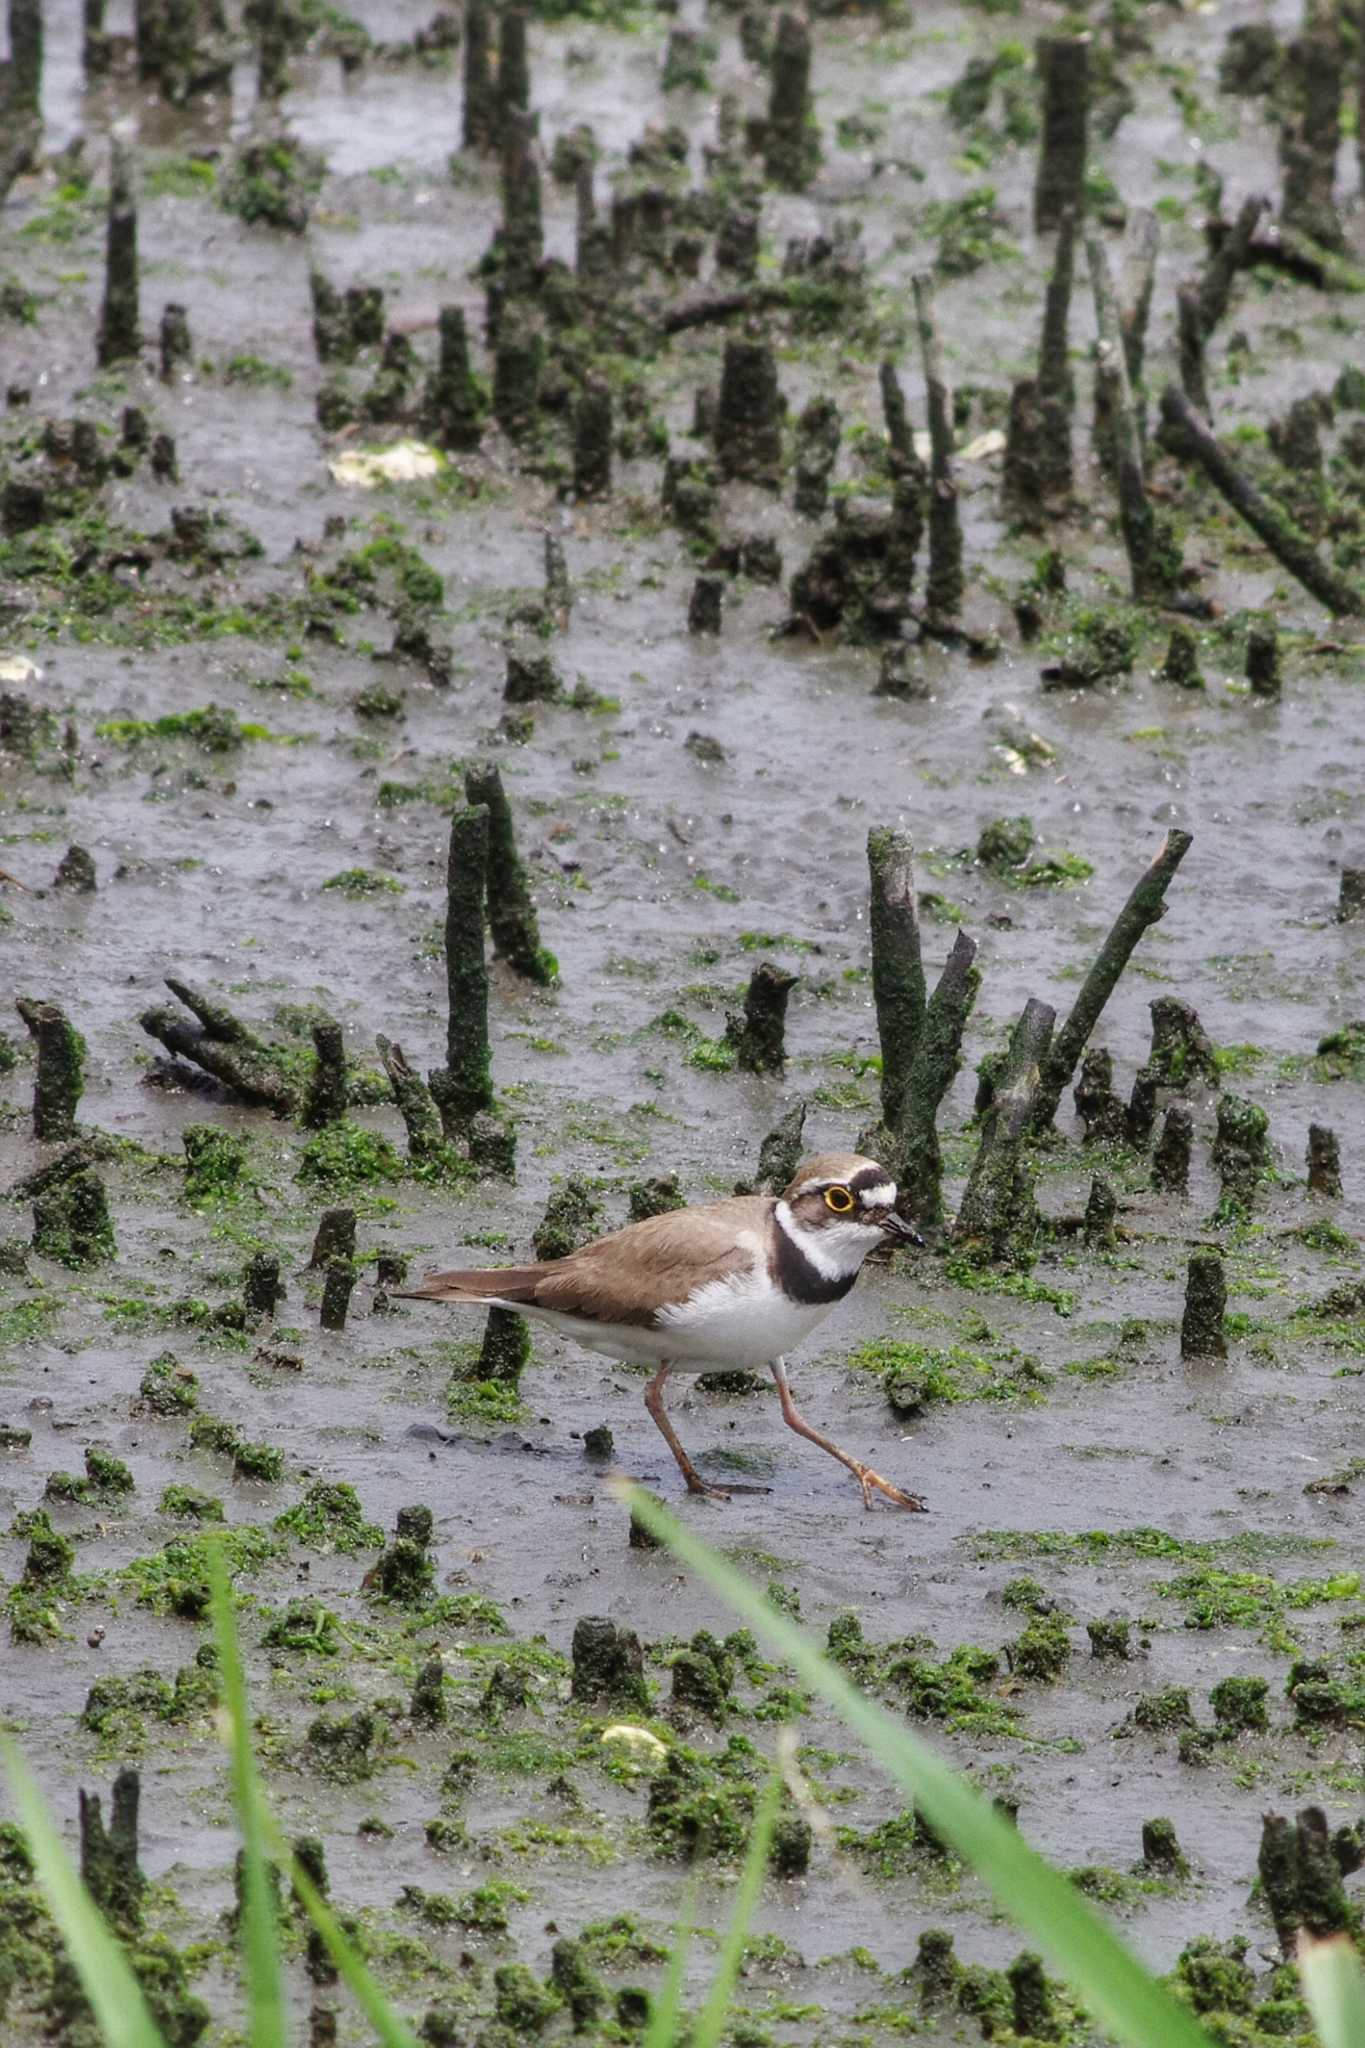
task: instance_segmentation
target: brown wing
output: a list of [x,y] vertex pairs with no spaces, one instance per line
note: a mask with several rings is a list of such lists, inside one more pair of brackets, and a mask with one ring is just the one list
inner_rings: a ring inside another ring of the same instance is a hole
[[700,1284],[750,1269],[754,1254],[735,1243],[741,1231],[763,1238],[775,1204],[768,1197],[742,1197],[652,1217],[599,1240],[562,1259],[519,1268],[429,1274],[413,1298],[459,1301],[496,1296],[508,1302],[625,1325],[649,1326],[658,1308],[683,1301]]

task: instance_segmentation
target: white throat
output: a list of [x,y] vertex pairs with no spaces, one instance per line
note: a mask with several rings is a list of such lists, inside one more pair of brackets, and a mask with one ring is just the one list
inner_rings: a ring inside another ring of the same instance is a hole
[[816,1230],[799,1223],[786,1200],[779,1199],[774,1213],[777,1225],[823,1278],[832,1281],[843,1280],[857,1273],[868,1254],[884,1235],[879,1226],[852,1219],[833,1219]]

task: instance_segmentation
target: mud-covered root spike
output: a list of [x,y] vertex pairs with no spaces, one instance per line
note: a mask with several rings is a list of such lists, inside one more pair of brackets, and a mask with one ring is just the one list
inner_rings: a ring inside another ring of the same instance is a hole
[[344,1118],[348,1102],[348,1087],[342,1028],[334,1019],[323,1018],[313,1024],[311,1033],[315,1056],[315,1065],[302,1108],[300,1120],[306,1129],[317,1130]]
[[87,1169],[74,1172],[41,1188],[33,1200],[33,1247],[36,1252],[73,1269],[110,1261],[118,1254],[113,1224],[105,1186],[96,1172]]
[[765,133],[765,169],[769,180],[786,190],[800,191],[810,184],[820,164],[821,147],[810,87],[811,41],[808,23],[798,14],[783,12],[778,19],[771,60],[771,87]]
[[193,347],[186,307],[178,302],[167,302],[163,308],[159,324],[158,343],[161,379],[167,383],[173,380],[180,365],[192,361]]
[[1085,1242],[1091,1249],[1104,1250],[1112,1249],[1117,1241],[1117,1197],[1111,1184],[1104,1176],[1096,1175],[1092,1180],[1083,1221],[1083,1231]]
[[254,13],[257,54],[257,90],[259,100],[267,103],[281,99],[289,89],[288,58],[291,36],[291,18],[289,0],[255,0]]
[[775,354],[769,340],[761,332],[752,331],[743,336],[730,336],[726,342],[714,434],[717,461],[723,478],[753,482],[775,491],[780,488],[783,457],[783,414]]
[[336,1259],[353,1260],[356,1247],[356,1211],[352,1207],[338,1206],[324,1210],[318,1224],[308,1264],[310,1270],[325,1269]]
[[931,449],[928,500],[928,556],[926,609],[931,622],[951,623],[960,610],[964,589],[961,524],[953,461],[953,409],[951,393],[942,370],[940,347],[934,313],[932,277],[924,271],[913,275],[912,286],[926,382],[927,418]]
[[466,769],[465,786],[469,804],[485,808],[488,819],[487,874],[487,917],[495,951],[522,977],[547,987],[558,979],[558,962],[540,942],[538,921],[524,865],[517,853],[512,815],[499,769],[494,764],[479,764]]
[[496,139],[500,145],[505,140],[509,122],[518,114],[526,114],[530,107],[530,80],[527,41],[527,11],[518,6],[503,6],[499,14],[499,41],[496,94]]
[[1030,999],[1016,1024],[992,1096],[975,1159],[953,1231],[954,1242],[993,1261],[1026,1261],[1038,1234],[1039,1220],[1033,1193],[1033,1177],[1025,1151],[1026,1134],[1033,1123],[1055,1021],[1054,1009],[1036,999]]
[[448,859],[445,940],[448,1015],[446,1064],[428,1077],[448,1138],[460,1135],[478,1112],[492,1109],[493,1099],[488,1014],[488,977],[484,939],[489,853],[490,823],[488,807],[479,804],[455,812],[451,825]]
[[1245,654],[1244,671],[1253,696],[1277,700],[1281,695],[1282,679],[1278,632],[1273,622],[1253,626],[1248,633]]
[[127,1766],[119,1771],[111,1788],[109,1824],[105,1827],[99,1795],[79,1791],[80,1876],[95,1903],[125,1938],[141,1928],[147,1880],[139,1864],[139,1826],[140,1774]]
[[722,630],[725,589],[724,579],[719,576],[702,575],[695,579],[689,599],[687,622],[689,633],[695,636],[718,636]]
[[281,1279],[281,1261],[278,1255],[264,1250],[258,1250],[253,1254],[244,1271],[242,1290],[243,1307],[248,1318],[272,1319],[284,1295]]
[[1286,47],[1279,150],[1282,178],[1280,211],[1283,222],[1327,250],[1341,250],[1346,243],[1334,196],[1336,165],[1341,137],[1341,114],[1344,80],[1344,47],[1334,8],[1312,7],[1305,9],[1305,27]]
[[111,145],[109,194],[106,231],[105,289],[97,345],[98,360],[102,366],[138,355],[140,344],[139,277],[135,183],[135,153],[130,143],[116,137]]
[[68,1141],[76,1135],[76,1114],[83,1090],[85,1042],[58,1005],[22,997],[15,999],[15,1006],[34,1041],[37,1061],[32,1112],[34,1138],[44,1142]]
[[437,365],[423,395],[422,414],[425,429],[442,448],[454,452],[469,452],[479,447],[488,408],[486,392],[472,371],[464,312],[460,306],[445,306],[438,313],[439,352]]
[[1226,1307],[1226,1282],[1222,1257],[1215,1249],[1201,1248],[1193,1252],[1188,1263],[1186,1288],[1181,1330],[1181,1359],[1224,1358],[1227,1350],[1224,1322]]
[[1293,1822],[1278,1814],[1264,1815],[1257,1871],[1284,1958],[1293,1959],[1301,1930],[1315,1937],[1353,1931],[1354,1913],[1343,1883],[1344,1872],[1357,1866],[1358,1847],[1330,1834],[1324,1810],[1312,1805],[1300,1811]]
[[1041,1956],[1031,1951],[1021,1951],[1005,1972],[1010,1987],[1014,2034],[1024,2039],[1043,2041],[1054,2039],[1058,2031],[1058,2021],[1054,2009],[1052,1995]]
[[382,1035],[376,1035],[376,1045],[393,1093],[394,1100],[405,1125],[409,1156],[417,1164],[439,1156],[445,1141],[439,1111],[428,1087],[404,1056],[402,1048]]
[[521,1373],[530,1360],[532,1347],[527,1319],[513,1310],[495,1307],[488,1311],[476,1374],[480,1380],[496,1381],[515,1387],[519,1384]]
[[1086,244],[1097,326],[1095,350],[1097,419],[1105,422],[1102,454],[1113,469],[1118,499],[1120,528],[1128,560],[1133,596],[1140,601],[1170,596],[1178,581],[1179,569],[1147,496],[1143,463],[1142,437],[1132,389],[1116,299],[1104,245],[1094,236]]
[[540,173],[535,154],[535,127],[532,115],[520,109],[507,109],[504,114],[501,135],[502,270],[504,288],[510,298],[534,293],[538,287],[540,266],[544,257],[543,204]]
[[976,941],[959,931],[941,974],[926,1005],[924,1019],[906,1079],[901,1117],[892,1142],[901,1213],[928,1227],[940,1224],[943,1217],[941,1152],[937,1132],[938,1110],[959,1068],[963,1035],[980,986]]
[[1184,1194],[1188,1191],[1193,1132],[1193,1121],[1191,1109],[1185,1103],[1173,1103],[1168,1108],[1152,1160],[1152,1186],[1155,1191]]
[[1340,873],[1335,921],[1340,924],[1353,923],[1365,917],[1365,866],[1344,863]]
[[828,398],[816,397],[809,401],[797,420],[797,451],[793,505],[799,516],[811,519],[822,518],[827,507],[830,478],[837,462],[841,437],[841,418],[838,407]]
[[1090,72],[1090,36],[1080,35],[1040,37],[1036,44],[1036,65],[1042,83],[1043,117],[1034,192],[1033,212],[1035,232],[1046,233],[1058,227],[1069,208],[1079,217],[1084,207],[1084,184],[1088,139]]
[[1190,281],[1179,283],[1176,290],[1177,308],[1178,360],[1181,385],[1190,403],[1202,417],[1211,419],[1212,412],[1207,379],[1204,331],[1197,285]]
[[1220,1177],[1221,1191],[1217,1214],[1220,1221],[1242,1220],[1249,1214],[1256,1191],[1269,1171],[1268,1117],[1264,1110],[1242,1097],[1226,1093],[1217,1105],[1217,1127],[1212,1152],[1213,1164]]
[[462,126],[462,147],[476,153],[489,152],[496,146],[498,119],[491,64],[490,8],[487,0],[466,0],[463,24],[464,41],[462,63],[463,97]]
[[1290,574],[1329,610],[1338,616],[1358,616],[1365,611],[1365,589],[1355,584],[1319,556],[1312,540],[1296,525],[1280,504],[1271,502],[1242,471],[1176,385],[1168,383],[1162,394],[1163,442],[1182,459],[1194,460],[1230,507],[1240,515]]
[[8,21],[10,55],[6,79],[6,115],[10,118],[36,116],[40,113],[44,46],[43,0],[9,0]]
[[924,1021],[927,1000],[913,864],[913,845],[908,834],[874,826],[868,833],[867,853],[870,875],[870,928],[872,985],[882,1063],[881,1102],[883,1121],[894,1130],[901,1120],[911,1065]]
[[1012,385],[1001,481],[1001,509],[1006,520],[1015,527],[1028,532],[1041,532],[1047,524],[1048,506],[1044,478],[1049,427],[1036,380],[1025,378]]
[[785,1068],[785,1023],[789,993],[800,978],[766,960],[754,970],[746,992],[743,1015],[731,1014],[727,1019],[725,1039],[734,1048],[737,1064],[747,1072],[780,1074]]
[[579,395],[573,413],[573,488],[576,497],[583,499],[607,496],[611,489],[614,430],[614,406],[610,387],[601,379],[588,379]]
[[573,594],[563,542],[558,533],[547,529],[544,538],[544,607],[547,620],[557,630],[566,632],[571,618]]
[[1061,1099],[1094,1028],[1135,947],[1145,931],[1164,914],[1166,890],[1193,840],[1189,833],[1173,828],[1167,835],[1155,859],[1132,890],[1085,979],[1072,1010],[1052,1045],[1038,1092],[1034,1127],[1041,1132],[1051,1124]]
[[1341,1198],[1342,1188],[1339,1143],[1335,1132],[1328,1127],[1310,1123],[1306,1150],[1307,1184],[1310,1193],[1333,1199]]
[[735,1191],[780,1194],[791,1182],[804,1155],[803,1134],[809,1106],[805,1098],[799,1098],[761,1141],[755,1182],[751,1191],[747,1183]]
[[357,1276],[354,1259],[335,1257],[327,1262],[320,1312],[320,1328],[335,1333],[344,1329]]
[[1067,205],[1060,218],[1052,268],[1046,289],[1036,380],[1037,396],[1045,431],[1041,465],[1045,490],[1050,499],[1065,501],[1072,491],[1071,425],[1075,397],[1069,350],[1069,315],[1073,287],[1078,216],[1075,207]]

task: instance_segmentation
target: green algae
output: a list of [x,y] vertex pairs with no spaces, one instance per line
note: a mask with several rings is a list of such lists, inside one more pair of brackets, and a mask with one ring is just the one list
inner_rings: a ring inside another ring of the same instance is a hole
[[309,1488],[302,1500],[276,1517],[273,1527],[277,1534],[290,1537],[311,1549],[351,1556],[363,1549],[380,1547],[384,1540],[381,1528],[366,1521],[356,1489],[347,1483],[318,1481]]

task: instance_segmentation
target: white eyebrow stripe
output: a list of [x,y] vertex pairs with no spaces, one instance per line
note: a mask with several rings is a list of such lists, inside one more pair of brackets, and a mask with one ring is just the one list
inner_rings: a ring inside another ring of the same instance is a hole
[[859,1191],[859,1199],[862,1204],[869,1206],[890,1206],[895,1202],[897,1190],[895,1183],[887,1181]]

